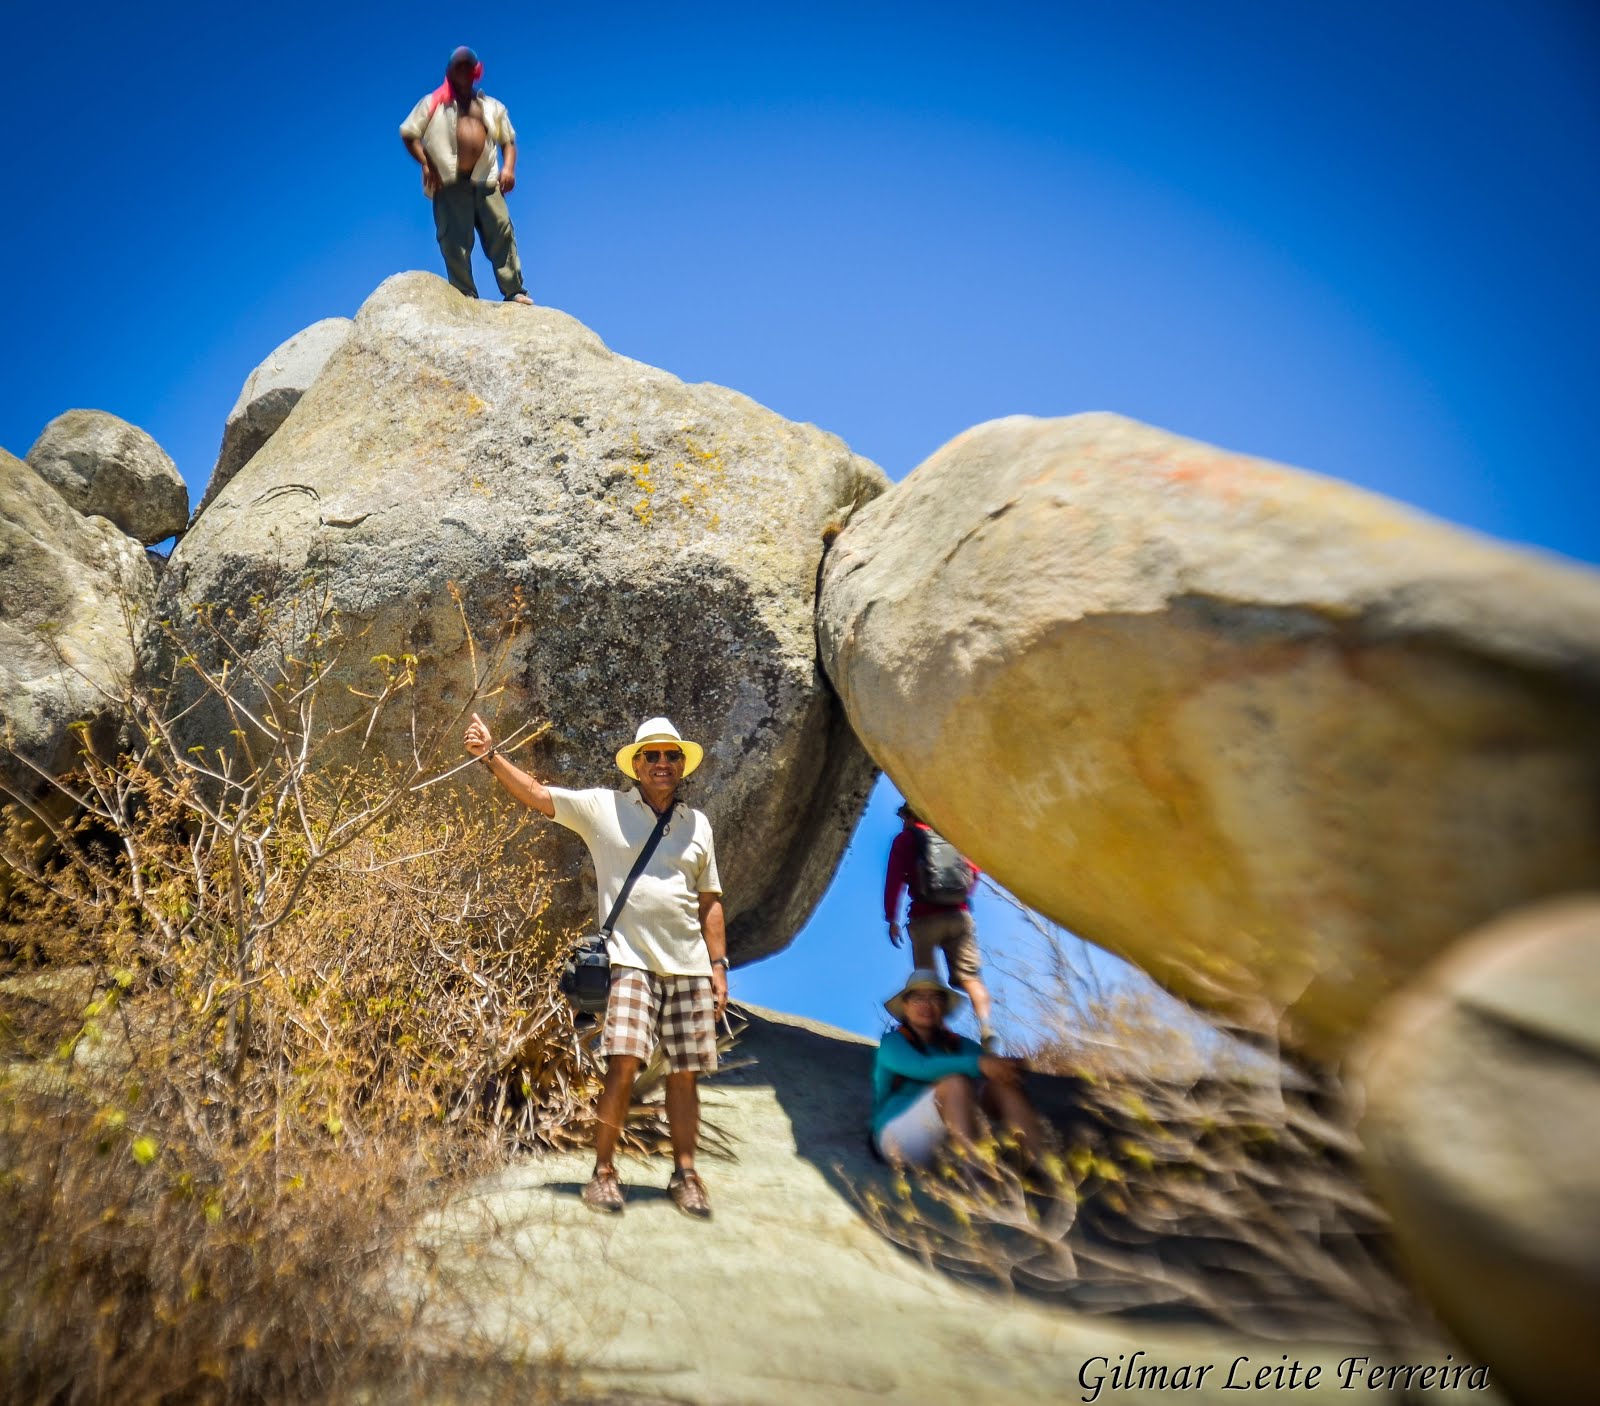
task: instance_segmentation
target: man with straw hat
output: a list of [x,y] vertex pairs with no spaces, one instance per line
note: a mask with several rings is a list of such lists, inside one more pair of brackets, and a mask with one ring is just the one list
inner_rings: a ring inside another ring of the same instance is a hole
[[970,1149],[977,1135],[978,1111],[1014,1130],[1029,1159],[1036,1159],[1042,1146],[1040,1121],[1021,1086],[1024,1061],[985,1052],[980,1044],[949,1029],[946,1021],[964,998],[945,983],[933,968],[914,969],[901,989],[884,1003],[898,1026],[883,1037],[874,1062],[872,1132],[873,1145],[886,1160],[897,1165],[926,1166],[948,1140],[964,1151]]
[[667,1062],[666,1107],[675,1166],[667,1191],[676,1206],[690,1217],[709,1219],[711,1206],[695,1165],[699,1118],[697,1076],[717,1068],[716,1023],[725,1012],[728,996],[725,924],[711,826],[705,815],[677,799],[679,784],[700,766],[704,748],[683,738],[667,717],[648,718],[615,756],[617,768],[634,784],[625,790],[572,790],[541,784],[499,752],[486,725],[475,712],[465,734],[465,746],[518,801],[581,835],[595,864],[600,914],[610,912],[635,862],[658,829],[659,837],[617,917],[606,947],[612,971],[602,1046],[607,1072],[598,1110],[595,1169],[582,1197],[591,1210],[621,1213],[624,1200],[613,1160],[637,1074],[660,1042]]

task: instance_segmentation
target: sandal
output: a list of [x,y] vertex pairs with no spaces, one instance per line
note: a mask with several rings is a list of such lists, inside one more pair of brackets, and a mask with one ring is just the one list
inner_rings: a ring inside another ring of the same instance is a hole
[[597,1168],[582,1193],[582,1202],[592,1210],[609,1214],[621,1213],[625,1206],[617,1173],[613,1167]]
[[704,1220],[709,1219],[712,1214],[710,1203],[703,1183],[695,1170],[679,1168],[673,1174],[667,1186],[668,1195],[678,1209],[692,1218]]

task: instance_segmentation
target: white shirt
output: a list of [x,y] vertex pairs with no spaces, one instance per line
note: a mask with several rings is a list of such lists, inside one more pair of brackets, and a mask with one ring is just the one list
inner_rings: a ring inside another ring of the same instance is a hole
[[[710,822],[704,815],[679,801],[647,866],[636,880],[608,943],[608,956],[614,965],[635,967],[666,975],[710,976],[710,958],[700,927],[698,894],[721,893]],[[556,821],[584,838],[595,865],[598,891],[597,922],[604,922],[658,817],[636,788],[624,792],[602,789],[571,790],[549,786]]]
[[[457,181],[457,130],[458,108],[453,98],[434,105],[434,93],[420,99],[400,128],[401,137],[420,139],[443,183],[449,185]],[[505,106],[480,91],[477,95],[487,136],[484,147],[470,176],[476,184],[489,184],[498,180],[499,168],[497,147],[515,145],[516,135]]]

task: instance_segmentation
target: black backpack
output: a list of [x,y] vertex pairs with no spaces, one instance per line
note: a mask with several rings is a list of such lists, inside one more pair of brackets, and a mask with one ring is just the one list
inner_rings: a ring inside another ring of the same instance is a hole
[[966,902],[971,886],[971,871],[961,853],[947,840],[923,824],[915,827],[917,845],[917,859],[912,882],[912,895],[919,900],[943,906],[960,906]]

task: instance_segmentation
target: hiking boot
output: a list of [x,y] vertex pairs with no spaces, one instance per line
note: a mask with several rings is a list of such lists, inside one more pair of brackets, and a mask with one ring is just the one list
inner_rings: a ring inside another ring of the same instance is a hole
[[708,1197],[703,1183],[696,1172],[691,1169],[677,1169],[673,1174],[667,1187],[668,1195],[676,1207],[686,1215],[703,1220],[709,1219],[712,1213]]
[[597,1168],[582,1192],[582,1202],[593,1211],[610,1214],[621,1213],[625,1207],[619,1180],[615,1168]]

